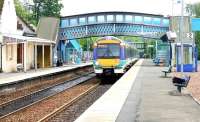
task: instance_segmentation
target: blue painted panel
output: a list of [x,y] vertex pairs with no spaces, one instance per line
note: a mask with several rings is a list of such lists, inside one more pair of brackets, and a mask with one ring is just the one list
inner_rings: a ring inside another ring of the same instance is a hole
[[191,25],[192,31],[200,31],[200,18],[192,18]]
[[[184,64],[183,67],[183,71],[186,72],[193,72],[193,64]],[[181,72],[181,65],[177,65],[177,72]]]

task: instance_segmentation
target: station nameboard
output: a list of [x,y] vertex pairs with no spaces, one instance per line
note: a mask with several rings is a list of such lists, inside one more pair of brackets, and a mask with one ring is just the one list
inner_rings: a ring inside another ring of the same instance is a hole
[[200,18],[192,18],[191,23],[192,32],[193,31],[200,31]]

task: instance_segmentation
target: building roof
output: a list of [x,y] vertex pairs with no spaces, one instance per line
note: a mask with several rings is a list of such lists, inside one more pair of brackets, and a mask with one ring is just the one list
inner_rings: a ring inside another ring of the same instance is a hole
[[22,42],[27,42],[42,43],[50,43],[55,44],[55,41],[53,41],[41,38],[35,37],[28,37],[19,35],[15,35],[11,34],[13,35],[7,34],[3,34],[3,37],[5,37],[9,38],[10,41],[5,43],[17,43],[18,42],[19,44],[20,40]]
[[0,15],[1,15],[3,7],[4,1],[5,0],[0,0]]

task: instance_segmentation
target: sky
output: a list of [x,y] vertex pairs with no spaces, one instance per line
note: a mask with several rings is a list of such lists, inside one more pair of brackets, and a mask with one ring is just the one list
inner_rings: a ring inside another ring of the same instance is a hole
[[[62,17],[63,16],[66,16],[80,14],[97,12],[114,11],[134,12],[144,13],[155,14],[160,14],[165,16],[170,15],[179,15],[180,13],[181,4],[177,4],[176,0],[62,0],[64,7],[61,12]],[[184,0],[184,3],[191,3],[200,2],[200,0]],[[173,4],[173,8],[172,5],[172,1],[174,1]],[[172,11],[173,9],[173,13]]]

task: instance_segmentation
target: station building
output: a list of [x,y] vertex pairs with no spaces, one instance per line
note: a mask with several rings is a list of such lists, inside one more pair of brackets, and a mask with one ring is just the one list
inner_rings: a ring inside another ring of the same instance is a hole
[[18,17],[17,17],[13,0],[4,0],[1,2],[0,9],[0,18],[1,16],[0,23],[0,70],[3,72],[15,72],[19,70],[19,69],[26,72],[27,70],[41,68],[51,67],[52,65],[52,53],[53,55],[52,49],[55,44],[55,41],[36,37],[35,29],[27,24],[24,20]]

